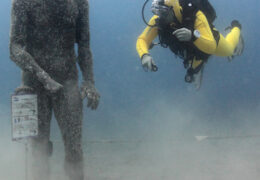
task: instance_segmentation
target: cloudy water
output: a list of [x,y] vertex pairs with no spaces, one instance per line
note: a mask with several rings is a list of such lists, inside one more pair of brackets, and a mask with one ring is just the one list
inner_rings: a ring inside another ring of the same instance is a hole
[[[100,180],[189,180],[193,179],[204,180],[242,180],[246,179],[251,180],[259,179],[260,175],[260,85],[259,36],[260,38],[258,13],[260,8],[260,1],[254,0],[232,0],[228,1],[220,0],[211,0],[218,16],[215,22],[216,27],[221,33],[226,34],[225,29],[233,19],[239,20],[243,26],[242,31],[246,46],[243,55],[235,58],[232,62],[228,62],[227,58],[211,57],[205,67],[202,88],[197,92],[193,86],[184,82],[185,71],[181,60],[177,58],[167,49],[156,47],[150,52],[159,68],[158,72],[144,72],[135,47],[137,38],[145,27],[141,17],[141,11],[144,0],[89,0],[90,6],[90,21],[91,43],[94,61],[94,71],[96,86],[101,95],[100,105],[97,111],[92,111],[84,106],[84,121],[83,134],[85,165],[85,172],[87,179]],[[25,147],[23,143],[12,142],[11,127],[11,111],[10,98],[14,91],[21,83],[20,70],[9,58],[9,37],[11,1],[3,0],[0,3],[0,53],[1,57],[0,66],[0,122],[0,180],[10,180],[25,179],[26,159]],[[64,149],[56,121],[53,119],[51,129],[51,139],[54,144],[54,151],[50,160],[52,180],[65,178],[63,169]],[[150,3],[146,9],[145,13],[147,20],[152,15],[149,10]],[[197,136],[204,136],[204,139],[196,139]]]

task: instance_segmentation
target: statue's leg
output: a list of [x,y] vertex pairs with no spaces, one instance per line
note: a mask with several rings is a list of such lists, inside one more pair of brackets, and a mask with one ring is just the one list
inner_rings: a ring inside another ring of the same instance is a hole
[[67,174],[71,180],[83,180],[84,178],[83,161],[82,142],[82,101],[81,99],[77,80],[67,80],[63,85],[63,89],[60,93],[53,97],[54,113],[61,131],[64,143],[65,149],[65,170]]
[[22,76],[22,80],[23,84],[34,89],[34,90],[37,94],[38,106],[38,121],[39,133],[37,137],[31,139],[32,158],[32,162],[30,170],[33,177],[33,180],[48,180],[50,175],[49,170],[49,163],[48,161],[50,153],[50,144],[49,140],[50,134],[50,123],[52,115],[52,109],[51,98],[38,81],[34,79],[32,75],[29,73],[25,73],[23,72]]
[[52,148],[50,142],[49,143],[50,132],[51,110],[51,100],[47,95],[46,93],[42,92],[38,94],[38,112],[39,122],[38,120],[39,126],[39,135],[37,138],[33,138],[32,141],[32,171],[33,179],[36,180],[48,180],[50,175],[49,168],[49,162],[48,162],[50,154],[51,148]]

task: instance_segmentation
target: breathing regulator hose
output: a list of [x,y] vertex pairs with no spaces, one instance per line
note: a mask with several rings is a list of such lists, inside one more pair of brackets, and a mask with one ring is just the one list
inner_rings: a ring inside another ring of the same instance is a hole
[[144,22],[147,26],[154,27],[157,25],[151,25],[148,23],[147,22],[145,19],[144,15],[144,11],[146,6],[149,1],[150,0],[146,0],[142,8],[142,18]]

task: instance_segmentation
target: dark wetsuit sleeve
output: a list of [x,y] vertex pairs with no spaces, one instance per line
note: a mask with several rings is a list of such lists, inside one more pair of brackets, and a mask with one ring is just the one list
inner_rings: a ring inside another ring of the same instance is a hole
[[12,5],[11,18],[11,22],[10,43],[10,58],[24,71],[30,72],[36,75],[40,82],[44,81],[44,77],[48,76],[46,72],[39,66],[31,55],[26,51],[27,29],[28,22],[27,9],[26,4],[22,1],[24,0],[14,0]]
[[83,80],[86,81],[94,83],[93,70],[93,64],[92,53],[90,47],[90,41],[89,22],[89,5],[88,0],[78,0],[79,4],[79,15],[77,20],[77,24],[76,37],[78,45],[78,63],[82,72]]

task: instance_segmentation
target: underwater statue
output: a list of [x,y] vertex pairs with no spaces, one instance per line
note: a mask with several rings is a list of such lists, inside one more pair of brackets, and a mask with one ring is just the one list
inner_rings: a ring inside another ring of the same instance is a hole
[[[86,96],[88,100],[87,106],[94,110],[98,107],[99,100],[100,96],[94,85],[92,53],[90,47],[89,16],[89,5],[88,0],[13,0],[12,5],[10,43],[10,57],[22,70],[22,86],[31,88],[38,95],[38,113],[39,135],[32,139],[32,149],[33,165],[31,170],[35,180],[49,180],[49,169],[50,171],[48,160],[52,145],[50,138],[50,125],[53,111],[60,129],[65,148],[65,171],[71,180],[84,180],[84,172],[82,142],[82,121],[83,115],[82,110],[83,100]],[[80,89],[78,86],[78,81],[77,62],[82,73],[83,82]],[[78,57],[76,57],[75,46],[77,43]]]

